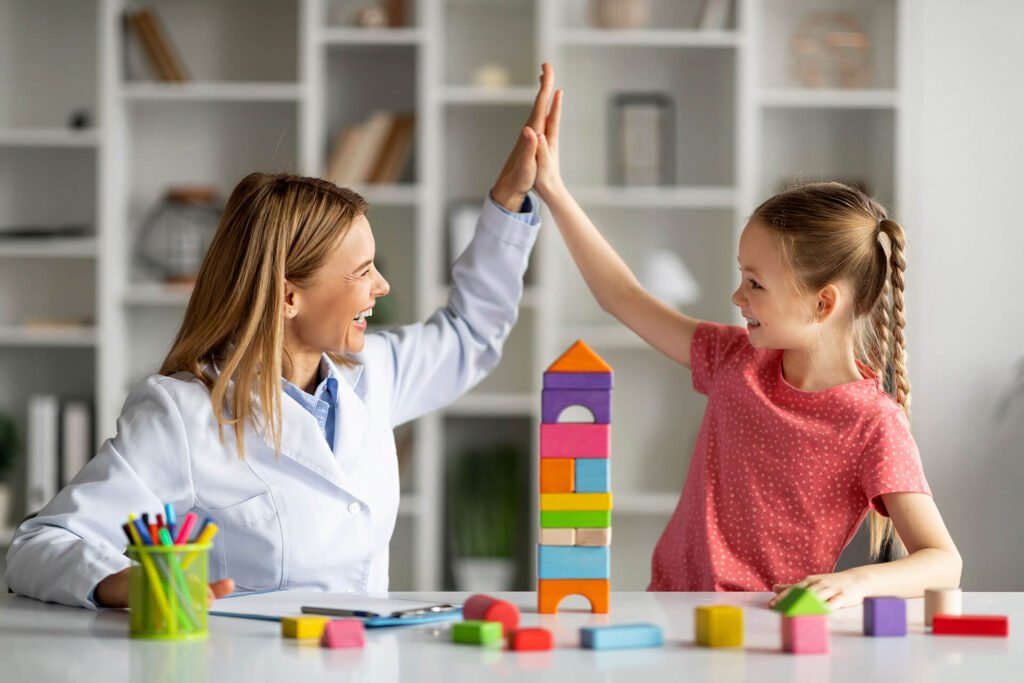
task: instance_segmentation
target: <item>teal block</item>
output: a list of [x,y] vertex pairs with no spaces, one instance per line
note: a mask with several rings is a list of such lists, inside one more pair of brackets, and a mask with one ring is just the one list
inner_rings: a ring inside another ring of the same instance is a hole
[[610,579],[610,547],[548,546],[541,545],[538,551],[538,579]]
[[580,629],[581,643],[582,648],[598,650],[655,647],[661,647],[663,643],[662,629],[656,625],[640,623],[599,627],[584,627]]
[[575,462],[575,493],[593,493],[610,492],[610,459],[600,459],[578,458]]

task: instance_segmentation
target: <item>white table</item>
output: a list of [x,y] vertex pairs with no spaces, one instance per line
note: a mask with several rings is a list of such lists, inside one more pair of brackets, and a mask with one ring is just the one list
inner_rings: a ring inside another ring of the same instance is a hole
[[[450,643],[451,623],[369,630],[365,650],[333,650],[280,637],[279,623],[211,617],[207,642],[165,643],[129,640],[127,612],[118,610],[91,611],[42,603],[11,595],[0,596],[0,681],[18,683],[25,681],[109,681],[219,683],[223,681],[444,681],[450,683],[507,680],[569,682],[582,681],[679,681],[753,682],[900,681],[1024,681],[1024,593],[971,593],[964,596],[965,613],[1009,614],[1010,638],[972,638],[928,635],[924,628],[922,599],[908,601],[909,636],[904,638],[867,638],[861,634],[861,608],[847,609],[830,616],[832,651],[830,655],[794,656],[780,651],[779,616],[764,608],[767,593],[613,593],[610,615],[593,615],[582,610],[581,598],[569,598],[558,615],[538,615],[535,593],[496,594],[517,604],[523,612],[522,625],[541,625],[554,631],[557,649],[549,652],[521,653]],[[745,607],[745,648],[732,650],[712,650],[694,646],[693,613],[696,606],[715,602]],[[666,644],[660,649],[591,651],[578,648],[579,626],[647,622],[663,627]],[[467,593],[392,593],[392,597],[462,602]]]

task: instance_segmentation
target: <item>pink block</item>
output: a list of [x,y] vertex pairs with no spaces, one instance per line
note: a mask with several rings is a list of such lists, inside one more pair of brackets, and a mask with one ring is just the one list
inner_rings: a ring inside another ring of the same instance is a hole
[[339,648],[362,648],[365,644],[365,630],[362,621],[355,619],[335,619],[326,624],[321,641],[323,647],[334,649]]
[[608,458],[610,453],[610,424],[572,423],[559,423],[557,424],[542,424],[540,435],[540,458]]
[[782,646],[784,651],[796,654],[822,654],[830,652],[829,639],[828,620],[826,615],[809,615],[805,616],[782,617]]

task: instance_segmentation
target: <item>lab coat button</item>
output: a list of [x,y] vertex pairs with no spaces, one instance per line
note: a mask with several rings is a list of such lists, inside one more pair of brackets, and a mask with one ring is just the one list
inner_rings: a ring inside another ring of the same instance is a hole
[[359,514],[361,507],[360,503],[356,502],[351,502],[348,506],[348,510],[349,514],[354,515]]

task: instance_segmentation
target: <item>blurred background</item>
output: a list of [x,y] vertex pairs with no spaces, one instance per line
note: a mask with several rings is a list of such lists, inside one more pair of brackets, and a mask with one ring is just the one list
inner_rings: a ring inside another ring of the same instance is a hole
[[[1024,468],[1024,309],[1016,277],[1024,251],[1019,212],[1024,135],[1021,125],[1024,4],[1009,0],[967,4],[946,0],[8,0],[0,0],[0,546],[6,546],[19,519],[41,507],[111,435],[128,387],[156,370],[177,331],[196,271],[228,193],[251,170],[297,172],[354,187],[369,199],[380,267],[393,285],[371,322],[378,327],[422,320],[446,299],[450,264],[470,237],[480,206],[529,111],[542,60],[552,62],[565,96],[562,158],[566,181],[603,232],[654,292],[695,316],[739,323],[728,298],[736,284],[735,243],[749,213],[761,200],[793,181],[829,179],[855,184],[883,202],[908,233],[908,331],[915,433],[937,502],[965,560],[963,587],[972,590],[1024,590]],[[583,338],[614,367],[612,590],[641,590],[647,585],[651,552],[679,497],[704,405],[685,370],[674,366],[599,311],[549,223],[533,255],[519,317],[498,370],[455,405],[397,430],[403,494],[392,550],[392,589],[529,590],[534,580],[537,511],[537,440],[543,370],[576,338]],[[867,562],[866,542],[858,536],[840,566]]]

